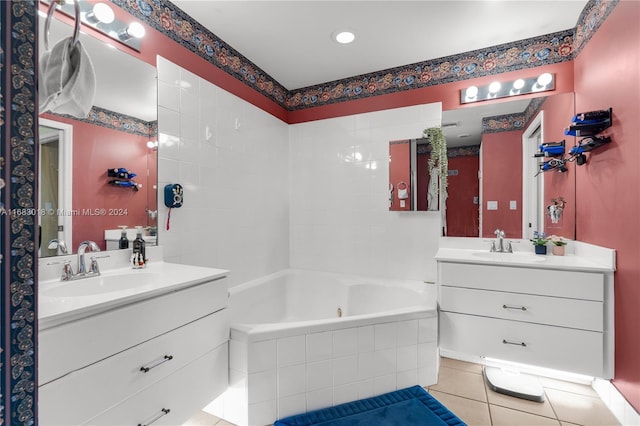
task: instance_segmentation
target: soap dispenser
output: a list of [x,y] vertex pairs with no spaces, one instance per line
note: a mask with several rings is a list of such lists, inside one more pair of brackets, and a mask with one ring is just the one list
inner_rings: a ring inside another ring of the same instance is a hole
[[144,268],[146,261],[146,257],[145,242],[142,236],[142,226],[136,226],[136,237],[133,242],[132,259],[132,263],[134,268]]
[[119,226],[120,229],[121,227],[121,236],[119,240],[119,249],[128,249],[129,247],[129,241],[127,237],[127,231],[126,233],[127,226]]

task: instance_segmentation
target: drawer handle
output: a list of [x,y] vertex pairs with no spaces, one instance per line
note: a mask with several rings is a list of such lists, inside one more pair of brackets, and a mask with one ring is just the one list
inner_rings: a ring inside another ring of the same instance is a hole
[[145,424],[139,423],[138,426],[148,426],[155,422],[164,416],[170,413],[170,409],[168,409],[162,408],[160,413],[150,421],[149,422]]
[[503,304],[502,307],[505,309],[515,309],[525,311],[528,309],[524,306],[515,306]]
[[146,373],[152,369],[159,366],[160,365],[173,359],[173,355],[164,355],[163,359],[152,365],[147,367],[143,366],[139,369],[144,373]]
[[520,346],[525,347],[527,346],[525,342],[511,342],[504,339],[502,340],[503,344],[507,344]]

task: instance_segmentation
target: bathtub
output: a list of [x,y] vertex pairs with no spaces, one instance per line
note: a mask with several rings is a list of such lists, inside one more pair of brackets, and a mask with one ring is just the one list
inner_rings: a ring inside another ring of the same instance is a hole
[[285,270],[230,289],[228,313],[230,325],[229,362],[229,389],[206,409],[213,414],[238,425],[266,425],[284,417],[373,396],[418,384],[426,386],[436,383],[439,365],[437,341],[436,285],[415,281],[384,279],[302,270]]

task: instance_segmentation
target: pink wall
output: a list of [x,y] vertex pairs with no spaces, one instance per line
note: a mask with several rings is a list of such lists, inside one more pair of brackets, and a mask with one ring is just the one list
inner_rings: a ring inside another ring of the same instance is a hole
[[616,249],[617,257],[617,269],[615,274],[615,376],[613,383],[636,409],[640,411],[640,178],[640,37],[638,26],[640,19],[640,1],[621,1],[575,60],[576,112],[613,108],[613,126],[603,133],[612,137],[612,142],[607,146],[594,151],[589,156],[587,164],[577,168],[577,238],[582,241]]
[[[575,184],[576,162],[568,163],[566,172],[552,171],[544,173],[544,206],[550,205],[553,198],[563,197],[566,201],[561,219],[557,224],[553,224],[549,216],[545,215],[544,230],[549,235],[558,235],[570,239],[575,239]],[[564,135],[564,128],[569,125],[574,114],[574,94],[565,94],[548,97],[542,106],[544,113],[544,126],[543,130],[544,142],[558,142],[565,139],[565,152],[569,152],[576,142],[574,137]]]
[[[131,228],[137,225],[147,226],[147,217],[145,209],[148,195],[148,189],[146,173],[148,149],[146,145],[148,138],[50,114],[43,114],[41,117],[73,125],[73,191],[72,209],[80,213],[72,217],[73,229],[72,247],[74,251],[83,240],[93,240],[104,250],[106,246],[104,236],[104,229],[116,229],[120,225],[126,225]],[[144,185],[137,192],[130,188],[116,187],[108,184],[107,168],[124,167],[139,175],[133,180]],[[91,216],[86,210],[104,209],[104,214],[99,211]]]
[[[482,201],[482,237],[491,238],[495,236],[494,231],[499,228],[505,231],[505,238],[522,238],[522,232],[522,155],[522,131],[509,131],[511,132],[490,133],[482,135],[482,186],[483,190]],[[487,210],[487,201],[498,201],[498,210]],[[510,200],[517,200],[517,210],[510,210]]]
[[479,162],[479,156],[463,156],[448,158],[448,167],[450,171],[457,170],[457,175],[452,175],[448,176],[448,192],[446,216],[447,216],[447,235],[454,237],[458,236],[465,237],[475,237],[479,236],[479,205],[474,203],[474,197],[479,197],[479,182],[478,178]]
[[[411,201],[413,188],[411,188],[411,180],[410,171],[411,167],[410,156],[410,143],[408,139],[405,143],[398,142],[389,144],[389,155],[390,159],[389,170],[389,182],[393,187],[393,202],[388,210],[394,211],[406,211],[411,210]],[[400,201],[398,197],[398,183],[403,182],[408,186],[409,199],[405,199],[405,207],[400,207]]]

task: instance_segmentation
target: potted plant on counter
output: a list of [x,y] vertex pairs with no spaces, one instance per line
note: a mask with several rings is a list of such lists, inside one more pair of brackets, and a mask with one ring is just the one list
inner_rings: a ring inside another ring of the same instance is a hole
[[552,243],[553,244],[552,249],[552,254],[556,256],[564,256],[565,254],[565,247],[567,244],[566,240],[562,237],[560,236],[552,235],[549,239]]
[[534,230],[534,234],[532,239],[529,240],[534,244],[535,254],[546,255],[547,253],[547,247],[546,245],[549,240],[547,239],[545,234]]

